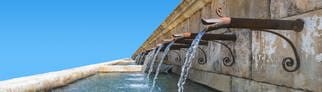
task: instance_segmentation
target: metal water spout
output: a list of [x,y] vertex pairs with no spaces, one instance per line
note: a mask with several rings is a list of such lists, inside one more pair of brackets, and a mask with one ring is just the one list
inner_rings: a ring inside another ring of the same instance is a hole
[[300,57],[295,46],[290,39],[277,32],[269,30],[267,29],[275,29],[279,31],[284,30],[292,31],[297,32],[301,32],[304,26],[304,21],[300,19],[294,20],[286,20],[266,19],[260,19],[242,18],[238,18],[224,17],[220,17],[222,18],[202,19],[201,18],[201,22],[205,25],[205,31],[213,31],[217,29],[224,28],[241,28],[254,29],[250,31],[261,31],[271,33],[280,37],[284,39],[291,47],[294,53],[295,61],[293,58],[289,57],[287,57],[283,58],[282,63],[284,70],[288,72],[293,72],[299,69],[300,65]]
[[[184,33],[173,34],[171,38],[169,39],[163,39],[163,43],[162,44],[166,45],[173,41],[175,41],[176,44],[173,44],[175,45],[171,47],[174,48],[176,48],[176,45],[180,44],[190,44],[194,41],[193,40],[197,35],[197,33],[186,32],[182,32]],[[222,40],[235,41],[237,39],[235,34],[204,34],[204,37],[203,35],[201,42],[200,40],[199,45],[208,45],[208,41],[211,40]],[[185,47],[180,47],[179,45],[179,48],[187,48]]]
[[[193,39],[182,39],[174,41],[177,43],[184,44],[191,44],[193,41]],[[201,40],[199,43],[199,45],[208,45],[208,41]]]
[[[203,35],[202,40],[207,40],[205,41],[214,40],[225,40],[232,41],[236,41],[237,38],[235,34],[204,34],[204,37]],[[183,32],[185,33],[181,33],[172,35],[175,39],[176,37],[176,40],[188,39],[192,40],[193,39],[197,36],[197,33],[187,32]]]
[[203,19],[202,17],[201,21],[205,26],[206,24],[206,31],[210,31],[222,28],[239,28],[258,29],[270,29],[287,30],[293,30],[298,32],[302,30],[304,25],[304,23],[301,19],[293,20],[284,20],[266,19],[260,19],[242,18],[237,18],[225,17],[220,17],[222,18]]
[[[230,46],[223,42],[218,41],[218,40],[227,41],[231,41],[233,42],[237,40],[237,38],[236,34],[204,34],[199,44],[208,44],[208,41],[214,42],[219,44],[223,46],[228,49],[230,56],[226,56],[222,61],[225,66],[232,66],[235,62],[235,56],[233,52],[233,51]],[[173,38],[177,38],[176,41],[178,43],[189,43],[190,41],[190,44],[197,35],[197,33],[185,32],[184,33],[176,34],[173,35]]]
[[[170,50],[180,50],[182,48],[189,48],[191,46],[187,44],[178,44],[176,43],[174,44],[170,47]],[[165,49],[166,48],[162,48],[161,51],[164,51]]]

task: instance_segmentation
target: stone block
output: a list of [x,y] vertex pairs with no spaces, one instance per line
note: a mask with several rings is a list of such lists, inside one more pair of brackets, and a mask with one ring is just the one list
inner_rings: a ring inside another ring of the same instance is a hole
[[[294,20],[299,18],[305,21],[305,23],[303,31],[299,32],[280,30],[273,30],[283,35],[289,39],[294,43],[296,48],[298,51],[301,60],[299,69],[294,72],[288,72],[283,69],[282,60],[286,57],[290,57],[294,59],[294,54],[289,44],[278,36],[269,33],[259,32],[255,35],[253,35],[252,42],[253,61],[252,70],[252,76],[254,80],[268,82],[272,84],[280,85],[284,85],[288,87],[320,92],[322,91],[321,84],[322,86],[322,63],[321,65],[322,58],[320,58],[322,54],[321,44],[322,42],[322,27],[321,23],[322,17],[322,10],[319,10],[300,15],[289,17],[284,19]],[[292,69],[292,67],[287,67],[288,69]]]
[[269,0],[237,0],[227,0],[222,3],[225,5],[224,10],[226,14],[224,14],[231,17],[246,18],[268,18],[269,12]]
[[320,9],[322,8],[322,1],[320,0],[271,0],[270,5],[270,12],[271,18],[275,18],[273,19],[280,18],[301,14],[306,12],[315,10]]
[[208,72],[200,70],[191,69],[189,72],[189,79],[197,82],[201,84],[203,84],[215,89],[218,90],[225,92],[231,92],[231,76],[228,76],[224,75],[211,72]]
[[[213,72],[209,72],[201,70],[195,69],[190,69],[189,73],[189,77],[188,78],[193,81],[207,86],[215,89],[218,90],[225,92],[230,92],[231,84],[231,77],[229,76],[224,75],[215,73]],[[172,69],[172,73],[173,72],[180,75],[181,69],[181,67],[177,66],[176,66]]]
[[232,78],[232,90],[230,91],[235,92],[305,92],[302,90],[298,90],[290,88],[283,87],[269,84],[258,82],[246,79],[239,78],[233,77]]

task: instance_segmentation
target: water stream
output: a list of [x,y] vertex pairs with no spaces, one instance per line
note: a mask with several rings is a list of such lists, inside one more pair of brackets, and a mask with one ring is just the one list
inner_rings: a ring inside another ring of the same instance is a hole
[[148,54],[145,59],[145,60],[143,61],[147,63],[144,63],[144,72],[147,71],[148,67],[147,69],[148,65],[152,62],[148,62],[154,57],[151,56],[154,56],[156,50],[155,48],[152,52],[148,53]]
[[202,37],[205,33],[205,31],[202,31],[198,33],[198,34],[193,41],[190,48],[188,49],[186,54],[185,57],[185,61],[183,66],[182,67],[181,71],[180,78],[177,84],[178,88],[178,92],[183,92],[184,88],[184,85],[188,76],[189,69],[190,69],[192,64],[192,60],[195,56],[196,51],[198,47],[200,41]]
[[140,58],[142,54],[140,54],[136,56],[135,61],[136,63],[140,63],[139,58]]
[[162,64],[170,49],[170,48],[174,43],[174,41],[170,42],[172,43],[169,43],[163,52],[161,59],[157,67],[155,75],[152,82],[152,86],[150,90],[150,92],[152,92],[154,89],[156,82],[157,79],[160,71],[160,68]]
[[149,80],[151,73],[152,73],[154,64],[156,60],[158,54],[163,47],[163,43],[162,45],[158,47],[156,53],[154,55],[150,64],[150,66],[147,77]]

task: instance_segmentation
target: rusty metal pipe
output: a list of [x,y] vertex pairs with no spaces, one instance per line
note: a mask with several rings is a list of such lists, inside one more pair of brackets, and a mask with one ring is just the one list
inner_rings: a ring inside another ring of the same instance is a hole
[[[202,31],[209,31],[221,28],[241,28],[256,29],[251,31],[259,31],[268,32],[276,35],[282,38],[288,42],[292,48],[295,58],[296,61],[294,61],[294,59],[290,57],[287,57],[283,58],[282,64],[285,71],[286,70],[288,72],[293,72],[299,69],[301,63],[300,60],[301,60],[296,49],[294,44],[286,37],[276,32],[268,30],[267,29],[287,30],[291,30],[297,32],[303,31],[302,30],[305,22],[299,19],[295,20],[284,20],[264,19],[259,19],[239,18],[235,18],[223,17],[225,18],[210,19],[204,20],[206,19],[202,19],[202,23],[206,25],[206,28]],[[291,67],[291,69],[288,68]]]
[[[203,35],[202,40],[226,40],[235,41],[237,38],[235,34],[204,34],[204,37]],[[193,39],[198,35],[197,33],[185,32],[184,33],[178,34],[174,34],[173,36],[176,40],[185,39]]]
[[173,41],[176,39],[174,39],[170,38],[172,39],[165,39],[161,40],[164,41],[162,43],[164,46],[165,47]]
[[[193,39],[179,39],[174,42],[176,43],[187,44],[191,44],[193,41]],[[203,40],[202,39],[199,43],[199,45],[208,45],[208,42]]]
[[285,20],[267,19],[257,19],[243,18],[239,18],[221,17],[223,18],[207,19],[203,19],[201,20],[204,25],[207,25],[205,31],[210,31],[222,28],[240,28],[259,29],[270,29],[287,30],[293,30],[297,32],[299,32],[303,29],[304,23],[303,21],[299,19],[295,20]]
[[190,43],[189,45],[187,44],[174,44],[170,47],[177,48],[189,48],[190,47]]
[[[226,40],[235,41],[237,38],[235,34],[205,34],[202,38],[202,40]],[[191,39],[194,39],[197,35],[197,33],[192,33],[191,37],[194,37]]]
[[[178,50],[182,48],[189,48],[190,46],[190,44],[176,44],[178,43],[174,44],[170,47],[170,50]],[[164,51],[165,50],[165,46],[164,48],[161,48],[161,51]]]
[[[190,45],[195,37],[197,36],[197,33],[185,32],[178,34],[174,34],[173,33],[172,38],[168,39],[164,39],[162,40],[163,42],[158,44],[159,47],[162,43],[165,46],[169,44],[170,42],[175,41],[175,43],[187,44]],[[208,40],[226,40],[235,41],[236,39],[236,35],[234,34],[206,34],[202,37],[202,41],[198,44],[201,45],[208,45]],[[162,51],[165,47],[161,49]],[[174,46],[171,47],[175,48]]]

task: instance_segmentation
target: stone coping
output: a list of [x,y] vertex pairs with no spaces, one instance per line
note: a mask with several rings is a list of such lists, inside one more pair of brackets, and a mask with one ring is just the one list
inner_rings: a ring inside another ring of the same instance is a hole
[[51,89],[64,86],[76,81],[93,75],[97,73],[106,72],[140,72],[142,67],[143,66],[135,65],[116,65],[119,63],[127,63],[134,62],[133,60],[129,59],[121,59],[117,60],[101,63],[84,66],[69,69],[53,72],[46,73],[23,77],[18,78],[14,78],[9,80],[0,81],[0,92],[25,92],[44,91],[48,91]]
[[212,0],[183,0],[173,11],[160,25],[149,37],[137,50],[133,55],[133,56],[138,54],[139,53],[151,48],[157,45],[156,40],[161,38],[164,36],[169,36],[173,34],[164,34],[171,31],[173,31],[174,28],[183,22],[195,13],[208,4],[210,4]]

